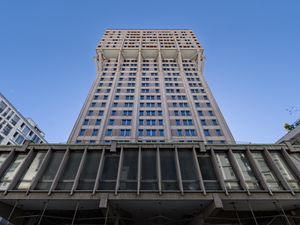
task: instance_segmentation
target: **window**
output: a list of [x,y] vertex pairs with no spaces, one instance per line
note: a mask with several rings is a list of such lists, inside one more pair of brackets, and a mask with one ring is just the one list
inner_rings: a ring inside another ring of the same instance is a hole
[[185,132],[186,136],[196,136],[196,134],[195,130],[191,129],[186,129]]
[[192,151],[188,150],[179,150],[178,153],[180,166],[181,174],[182,179],[183,189],[187,191],[199,190],[200,188],[199,181],[196,174],[197,174],[196,169],[195,160],[194,160]]
[[211,160],[211,156],[207,154],[200,154],[198,158],[198,163],[200,167],[201,172],[204,184],[206,190],[220,190],[220,186]]
[[212,123],[215,127],[216,126],[218,125],[217,121],[218,120],[214,119],[213,118]]
[[193,125],[193,123],[191,119],[185,120],[187,119],[183,120],[183,125],[188,126]]
[[141,178],[141,190],[156,190],[158,189],[157,184],[157,178],[156,161],[157,157],[156,156],[156,151],[149,149],[151,150],[143,151],[142,152],[142,159]]
[[138,136],[143,136],[143,129],[139,129],[138,132]]
[[206,120],[202,119],[201,120],[201,124],[202,126],[206,126],[207,125]]
[[159,131],[159,136],[164,136],[164,131],[165,130],[161,129]]
[[144,125],[144,120],[139,119],[141,120],[139,120],[139,125],[142,126]]
[[122,121],[122,125],[131,125],[131,120],[129,119],[123,119]]
[[133,103],[126,103],[125,102],[124,107],[133,107]]
[[58,183],[56,189],[59,190],[71,190],[74,181],[76,176],[79,165],[81,161],[82,156],[82,152],[71,152],[68,160],[62,174],[61,175]]
[[156,130],[152,129],[147,129],[146,132],[146,136],[156,136]]
[[206,136],[210,136],[210,131],[208,129],[204,129],[204,135]]
[[36,189],[39,190],[49,190],[49,189],[51,186],[61,162],[64,155],[64,152],[60,151],[55,151],[52,153],[47,166],[37,185]]
[[259,152],[254,152],[252,154],[262,175],[265,179],[269,188],[272,190],[282,190],[282,188],[277,178],[271,170],[265,160],[263,153]]
[[123,110],[123,116],[132,116],[132,111],[125,110],[124,112]]
[[225,153],[217,153],[216,156],[217,162],[223,176],[225,184],[228,189],[232,189],[236,190],[241,188],[240,187],[238,181],[227,154]]
[[20,145],[23,144],[23,143],[25,139],[23,136],[19,135],[15,141],[16,143]]
[[24,175],[20,180],[18,186],[17,184],[17,189],[21,190],[25,190],[30,188],[31,183],[35,177],[40,168],[45,155],[47,154],[44,152],[38,152],[35,156],[31,164],[28,169]]
[[98,131],[100,130],[96,129],[93,129],[92,134],[92,136],[97,136],[98,135]]
[[86,119],[83,121],[83,125],[88,125],[89,123],[89,119]]
[[178,129],[177,132],[177,136],[183,136],[182,130],[180,129]]
[[114,125],[115,120],[114,119],[110,119],[108,123],[108,125]]
[[130,136],[130,129],[121,129],[120,132],[120,134],[118,135],[123,136]]
[[202,111],[198,111],[198,116],[203,116],[203,112]]
[[162,189],[165,190],[170,190],[175,191],[173,190],[178,190],[178,184],[176,171],[175,158],[173,151],[162,150],[160,151],[161,167],[161,171],[162,185]]
[[139,116],[144,116],[144,111],[139,111]]
[[0,103],[0,113],[4,111],[4,110],[7,106],[7,104],[2,101]]
[[0,181],[0,190],[6,190],[9,186],[11,182],[21,167],[21,166],[23,163],[26,156],[25,154],[18,154],[15,158],[14,160],[6,170],[4,173],[4,174]]
[[161,119],[158,120],[158,125],[163,126],[163,120]]
[[285,179],[288,183],[292,189],[294,189],[299,190],[300,188],[299,184],[295,176],[291,170],[290,169],[283,157],[279,152],[272,152],[271,154],[272,158],[274,161],[280,172]]
[[127,171],[122,173],[121,172],[120,181],[120,190],[136,190],[137,188],[137,178],[138,158],[138,151],[132,150],[127,150],[129,151],[124,151],[124,157],[122,165],[122,171]]
[[85,129],[81,129],[79,133],[79,136],[84,136],[86,131]]
[[116,111],[114,110],[111,111],[111,116],[115,116],[116,115]]
[[20,119],[17,115],[13,115],[15,116],[11,119],[11,123],[14,125],[16,125]]
[[241,152],[236,152],[234,153],[233,153],[238,163],[239,168],[241,171],[246,184],[248,189],[260,189],[259,183],[258,182],[251,167],[248,159],[247,158],[245,153]]
[[180,126],[181,125],[181,121],[178,119],[176,119],[175,122],[177,126]]
[[100,110],[98,113],[99,116],[103,116],[104,112],[105,111]]
[[93,190],[95,183],[95,181],[99,164],[101,153],[102,152],[96,151],[89,151],[87,155],[86,156],[86,162],[88,162],[89,163],[84,163],[84,166],[81,173],[78,184],[77,189],[78,190]]
[[220,129],[217,129],[216,132],[217,137],[218,136],[222,136],[222,133]]
[[112,129],[107,129],[106,134],[106,136],[112,136]]

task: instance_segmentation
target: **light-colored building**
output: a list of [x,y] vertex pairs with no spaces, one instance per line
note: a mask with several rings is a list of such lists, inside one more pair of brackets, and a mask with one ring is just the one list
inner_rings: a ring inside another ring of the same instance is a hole
[[111,141],[130,142],[194,142],[203,141],[209,144],[234,144],[234,139],[208,86],[203,75],[204,58],[203,49],[192,30],[107,30],[96,49],[96,55],[97,75],[92,87],[69,138],[69,143],[110,143]]
[[44,137],[44,134],[38,126],[32,119],[23,117],[21,113],[5,98],[3,94],[0,93],[0,145],[22,145],[26,139],[38,144],[41,143],[47,143]]
[[294,128],[291,130],[277,141],[276,143],[290,142],[292,144],[300,144],[300,119],[298,119],[295,123],[291,125]]

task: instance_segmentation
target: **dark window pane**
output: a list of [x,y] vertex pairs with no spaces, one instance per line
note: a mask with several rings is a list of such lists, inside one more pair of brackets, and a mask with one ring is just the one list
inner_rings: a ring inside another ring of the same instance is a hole
[[176,170],[175,162],[175,158],[174,151],[172,150],[161,150],[160,153],[161,166],[162,184],[162,189],[165,190],[178,190],[178,184]]
[[82,157],[82,152],[71,152],[65,168],[60,178],[56,189],[61,190],[71,190],[71,189],[73,185],[76,174],[78,170],[79,165]]
[[156,190],[158,189],[157,184],[157,180],[156,161],[156,150],[145,150],[143,151],[142,152],[142,171],[141,177],[142,175],[141,182],[141,190]]
[[136,150],[127,150],[125,151],[124,152],[124,156],[123,160],[121,173],[120,180],[120,190],[136,190],[137,188],[137,173],[138,155],[138,151]]
[[88,152],[88,153],[86,157],[84,166],[79,179],[79,183],[77,189],[78,190],[93,190],[98,169],[101,155],[101,151],[97,152],[96,151],[94,152]]
[[37,185],[36,189],[39,190],[47,190],[50,188],[54,178],[56,174],[62,159],[64,154],[64,152],[59,152],[57,151],[52,153],[49,160],[45,170]]
[[220,190],[220,188],[211,160],[209,155],[201,155],[198,159],[199,164],[202,175],[203,180],[204,184],[206,190]]
[[179,151],[178,152],[181,173],[183,185],[184,190],[190,191],[195,190],[199,190],[200,188],[199,181],[197,178],[196,168],[194,163],[193,152],[189,150],[184,149]]
[[103,170],[102,175],[100,180],[99,189],[102,190],[113,190],[115,189],[116,181],[118,170],[119,159],[119,155],[113,154],[106,154],[105,157]]

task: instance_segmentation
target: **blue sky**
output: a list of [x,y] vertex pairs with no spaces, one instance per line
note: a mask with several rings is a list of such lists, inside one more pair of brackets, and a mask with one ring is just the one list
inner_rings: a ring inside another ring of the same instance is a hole
[[[188,1],[162,0],[143,1],[119,0],[110,1],[92,0],[1,0],[0,5],[0,90],[25,116],[33,118],[46,134],[46,139],[50,142],[65,142],[75,122],[95,75],[95,66],[93,60],[97,43],[107,28],[130,28],[159,29],[186,28],[194,31],[205,50],[206,59],[205,76],[237,142],[273,143],[284,134],[283,122],[293,122],[300,117],[300,94],[299,89],[300,67],[300,5],[299,1],[253,0],[249,1],[233,0]],[[291,114],[286,110],[294,107]]]

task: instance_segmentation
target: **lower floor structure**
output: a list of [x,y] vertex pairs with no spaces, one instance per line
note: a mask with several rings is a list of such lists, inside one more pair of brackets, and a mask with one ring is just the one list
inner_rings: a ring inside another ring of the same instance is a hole
[[27,143],[22,146],[0,146],[0,224],[29,225],[64,225],[68,224],[77,225],[99,224],[108,225],[195,225],[223,224],[258,225],[300,224],[300,146],[287,143],[275,145],[206,145],[202,143],[176,144],[142,144],[114,143],[110,145],[40,145]]

